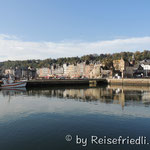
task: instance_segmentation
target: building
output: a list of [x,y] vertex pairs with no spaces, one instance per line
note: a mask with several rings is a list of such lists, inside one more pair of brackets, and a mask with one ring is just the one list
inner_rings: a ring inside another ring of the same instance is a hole
[[47,78],[49,78],[49,75],[51,75],[51,71],[50,68],[38,68],[36,69],[37,71],[36,70],[38,77]]
[[90,73],[90,78],[100,78],[100,74],[101,70],[100,72],[101,64],[95,64],[94,67]]
[[122,57],[120,60],[113,60],[113,66],[115,70],[118,70],[122,72],[124,69],[125,71],[126,66],[129,66],[129,62],[125,61]]
[[134,65],[133,65],[129,62],[125,60],[122,58],[119,60],[115,60],[113,61],[114,73],[112,74],[117,74],[123,78],[133,77],[133,75]]
[[140,61],[140,64],[143,69],[143,76],[147,77],[150,76],[150,60],[142,60],[144,61]]
[[111,70],[106,68],[103,66],[101,66],[100,69],[100,78],[112,78],[113,76],[113,70],[111,68]]
[[85,65],[84,74],[84,75],[86,78],[90,78],[90,73],[93,69],[94,68],[94,64],[88,64],[90,65]]
[[78,76],[82,77],[83,75],[84,77],[85,67],[85,63],[79,63],[78,65],[77,63],[77,68]]
[[63,76],[64,72],[64,70],[63,66],[58,66],[60,65],[56,66],[52,65],[54,66],[51,66],[51,74],[54,75]]

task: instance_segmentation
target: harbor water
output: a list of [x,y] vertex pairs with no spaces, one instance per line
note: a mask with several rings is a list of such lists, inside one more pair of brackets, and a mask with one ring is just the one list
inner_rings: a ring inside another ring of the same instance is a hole
[[[88,150],[128,150],[149,150],[150,134],[150,87],[137,87],[107,86],[91,87],[85,86],[79,87],[63,87],[23,89],[0,90],[0,149],[5,150],[80,150],[84,149]],[[142,136],[147,142],[146,144],[142,143],[138,144],[128,143],[120,143],[112,144],[106,142],[107,138],[116,139],[120,138],[137,139]],[[98,140],[92,142],[92,137],[99,139],[106,139],[102,141]]]

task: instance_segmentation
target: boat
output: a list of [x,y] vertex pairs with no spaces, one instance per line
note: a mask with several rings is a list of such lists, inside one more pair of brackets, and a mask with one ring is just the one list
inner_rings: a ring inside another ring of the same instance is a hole
[[27,84],[27,80],[25,80],[17,81],[13,80],[11,76],[10,75],[8,79],[4,78],[2,78],[2,80],[3,84],[1,84],[1,88],[17,88],[26,87]]

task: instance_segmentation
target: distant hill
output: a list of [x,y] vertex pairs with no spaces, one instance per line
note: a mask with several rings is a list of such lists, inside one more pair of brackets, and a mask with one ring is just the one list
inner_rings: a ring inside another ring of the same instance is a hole
[[139,61],[146,59],[150,59],[150,51],[148,50],[144,50],[143,52],[137,51],[135,53],[131,52],[123,52],[111,54],[99,54],[101,55],[95,54],[85,55],[81,57],[71,57],[54,59],[48,58],[50,59],[40,60],[34,60],[12,61],[9,60],[4,62],[0,62],[0,68],[1,70],[11,68],[17,68],[15,67],[22,68],[32,67],[34,68],[45,67],[49,67],[54,64],[63,65],[64,63],[71,64],[75,64],[83,62],[86,62],[87,64],[91,62],[93,62],[93,63],[98,61],[103,62],[107,65],[110,66],[112,65],[112,61],[116,59],[120,59],[121,57],[125,59],[126,60],[132,60],[134,55],[134,57],[136,62]]

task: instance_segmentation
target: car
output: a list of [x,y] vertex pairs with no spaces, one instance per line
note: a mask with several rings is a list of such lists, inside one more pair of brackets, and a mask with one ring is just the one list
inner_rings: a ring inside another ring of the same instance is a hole
[[57,79],[63,80],[66,78],[64,77],[60,77]]

